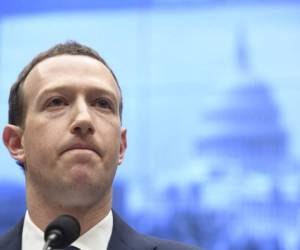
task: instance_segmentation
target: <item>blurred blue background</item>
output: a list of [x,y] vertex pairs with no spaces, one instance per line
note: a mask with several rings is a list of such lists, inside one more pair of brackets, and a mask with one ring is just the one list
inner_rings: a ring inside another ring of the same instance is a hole
[[[129,146],[125,162],[119,169],[115,184],[114,207],[132,226],[145,233],[186,242],[212,250],[234,249],[257,250],[300,250],[300,86],[300,2],[283,0],[249,0],[245,1],[223,0],[113,0],[93,1],[89,0],[35,1],[10,0],[0,4],[0,125],[2,130],[7,122],[7,100],[10,87],[23,67],[39,52],[48,48],[56,43],[68,40],[76,40],[95,48],[107,60],[119,79],[124,94],[124,126],[128,128]],[[23,173],[10,157],[3,145],[0,144],[0,233],[6,232],[25,212],[24,182]]]

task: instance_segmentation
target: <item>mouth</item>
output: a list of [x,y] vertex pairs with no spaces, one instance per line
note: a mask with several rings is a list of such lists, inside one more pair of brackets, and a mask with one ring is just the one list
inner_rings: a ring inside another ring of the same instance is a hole
[[80,144],[75,144],[69,147],[65,150],[64,149],[63,153],[70,151],[82,151],[82,152],[86,151],[90,151],[96,153],[98,156],[99,154],[99,153],[95,148],[88,145]]

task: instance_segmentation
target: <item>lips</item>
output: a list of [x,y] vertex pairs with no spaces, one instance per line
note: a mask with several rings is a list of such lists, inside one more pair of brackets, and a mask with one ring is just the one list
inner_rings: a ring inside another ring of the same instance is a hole
[[63,151],[62,153],[64,153],[68,151],[75,150],[89,150],[94,152],[99,155],[100,155],[97,149],[96,148],[96,147],[90,145],[78,143],[77,143],[66,147]]

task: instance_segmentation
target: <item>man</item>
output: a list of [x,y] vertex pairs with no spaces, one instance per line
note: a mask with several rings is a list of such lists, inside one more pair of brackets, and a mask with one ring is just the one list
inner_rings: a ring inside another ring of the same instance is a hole
[[3,130],[3,141],[12,156],[24,170],[26,183],[26,197],[28,210],[23,220],[8,234],[0,239],[0,249],[11,250],[41,250],[44,244],[43,232],[48,224],[60,214],[70,214],[77,218],[81,226],[81,235],[72,245],[83,250],[119,250],[134,249],[138,250],[149,249],[165,250],[186,249],[196,249],[175,242],[156,239],[138,234],[120,219],[112,210],[112,184],[117,168],[123,161],[127,145],[126,129],[121,126],[122,114],[122,93],[116,77],[104,60],[94,50],[75,42],[70,42],[63,44],[59,44],[40,54],[22,71],[16,83],[12,86],[9,101],[9,123]]

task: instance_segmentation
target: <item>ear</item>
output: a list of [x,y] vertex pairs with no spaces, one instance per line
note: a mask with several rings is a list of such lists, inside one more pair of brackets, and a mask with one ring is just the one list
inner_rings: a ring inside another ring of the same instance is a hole
[[121,140],[120,147],[118,164],[120,165],[123,162],[125,154],[127,147],[127,130],[125,128],[121,128]]
[[8,150],[13,158],[18,162],[22,164],[24,164],[25,160],[25,155],[22,142],[23,133],[23,129],[17,126],[10,124],[9,124],[4,127],[2,138],[3,136],[3,141]]

